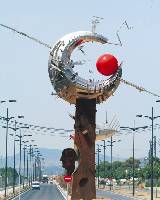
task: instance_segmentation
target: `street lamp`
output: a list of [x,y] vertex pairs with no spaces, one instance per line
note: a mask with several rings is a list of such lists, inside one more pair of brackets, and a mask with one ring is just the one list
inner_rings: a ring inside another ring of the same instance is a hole
[[99,187],[99,154],[101,151],[100,147],[99,149],[99,144],[97,144],[98,148],[97,149],[98,161],[98,189]]
[[[28,152],[29,156],[29,163],[30,167],[29,174],[29,187],[32,183],[32,153],[33,153],[32,149],[32,145],[30,143],[29,148],[29,154]],[[35,140],[31,140],[32,142]]]
[[22,153],[21,155],[22,142],[22,138],[23,136],[21,134],[21,129],[24,128],[29,129],[29,127],[27,126],[21,126],[23,127],[19,127],[20,131],[20,134],[15,136],[19,137],[20,144],[19,142],[20,148],[19,146],[20,150],[20,155],[19,159],[20,157],[19,166],[19,183],[21,188],[22,179],[21,181],[21,157]]
[[1,100],[0,103],[5,103],[6,101],[5,100]]
[[[152,123],[151,125],[152,129],[152,133],[151,146],[151,200],[153,200],[153,177],[154,179],[153,175],[154,176],[153,172],[154,174],[153,170],[154,172],[153,166],[154,162],[153,164],[153,142],[154,138],[153,127],[154,129],[153,124],[154,120],[160,117],[160,116],[154,116],[154,111],[152,106],[152,112],[151,116],[146,116],[148,115],[142,116],[144,115],[137,115],[137,117],[144,117],[150,119]],[[158,100],[155,102],[159,102],[159,100]]]
[[36,177],[37,173],[37,158],[40,154],[40,152],[38,149],[37,151],[37,146],[39,145],[35,144],[32,146],[35,147],[36,147],[36,149],[34,147],[32,157],[33,157],[33,179],[35,182],[37,175]]
[[[111,173],[110,171],[111,175],[111,179],[112,177],[112,165],[113,151],[113,143],[122,141],[120,140],[115,141],[117,140],[113,140],[112,136],[111,135],[111,140],[106,142],[111,143],[108,145],[106,145],[111,147]],[[110,185],[110,189],[111,191],[111,187]]]
[[[29,183],[30,185],[29,180],[28,167],[29,167],[28,160],[28,150],[27,152],[27,183],[29,186]],[[25,149],[27,150],[29,149]],[[27,145],[27,147],[28,147],[28,146]]]
[[40,181],[40,158],[42,155],[41,156],[40,151],[36,151],[37,155],[35,155],[35,181],[37,178],[38,177]]
[[[12,127],[8,126],[8,128],[13,130],[14,132],[14,165],[13,180],[13,194],[15,194],[15,180],[16,182],[15,178],[16,180],[15,175],[15,145],[16,139],[15,141],[16,132],[19,128],[18,126],[17,128],[17,123],[18,123],[15,119],[15,123],[14,127]],[[16,102],[16,100],[9,100],[9,102]],[[18,118],[24,118],[24,116],[20,116],[19,114]],[[7,128],[7,126],[3,126],[3,128]],[[13,134],[9,134],[12,136],[13,136]]]
[[[13,194],[15,194],[15,142],[16,142],[15,138],[16,134],[16,130],[18,130],[18,128],[16,128],[16,126],[17,122],[15,120],[15,127],[7,127],[10,129],[14,130],[15,134],[14,132],[14,151],[13,149],[14,153],[13,152],[14,156],[14,165],[13,178]],[[3,128],[6,128],[6,126],[3,126]],[[9,134],[12,136],[13,136],[13,134]],[[19,140],[18,139],[18,141],[19,141]]]
[[105,143],[103,145],[99,145],[103,147],[104,151],[104,179],[106,177],[106,173],[105,170],[106,172],[105,167],[105,151],[106,149],[105,140],[101,140]]
[[[30,144],[29,147],[29,153],[28,151],[29,157],[29,161],[30,169],[28,173],[29,179],[29,185],[32,184],[33,176],[33,170],[32,169],[33,165],[32,167],[33,161],[33,148],[34,144]],[[35,140],[33,139],[29,140],[33,143]]]
[[[24,186],[25,178],[26,177],[25,174],[26,174],[25,171],[26,165],[25,167],[26,161],[26,155],[25,151],[27,148],[25,147],[27,147],[26,143],[29,142],[28,140],[26,141],[22,141],[24,144],[23,151],[24,149],[23,153],[24,153],[23,157],[24,161],[23,165],[24,163],[23,176],[24,176],[23,181],[23,188],[24,190]],[[28,182],[28,179],[27,180]]]
[[38,170],[39,182],[41,179],[42,171],[41,167],[41,163],[42,155],[39,155],[38,157],[39,159]]
[[[8,159],[8,125],[10,120],[14,118],[15,117],[9,117],[8,109],[7,107],[7,112],[6,117],[2,117],[4,118],[2,119],[6,121],[6,141],[5,139],[6,144],[6,148],[5,163],[5,192],[4,196],[6,197],[7,187],[7,174],[8,168],[7,170],[8,166],[8,161],[7,163]],[[16,100],[9,100],[9,102],[16,102]]]
[[140,129],[144,129],[148,128],[148,126],[136,127],[135,126],[135,121],[134,123],[134,127],[120,127],[121,130],[129,130],[133,131],[133,135],[131,136],[133,136],[132,140],[133,144],[132,143],[133,152],[132,150],[133,155],[132,160],[133,158],[133,166],[132,164],[133,168],[133,190],[132,194],[134,197],[135,193],[135,143],[134,139],[135,135],[135,131],[139,130]]
[[32,171],[33,175],[33,181],[35,181],[36,175],[36,152],[38,151],[35,151],[34,147],[38,145],[33,145],[32,152],[32,161],[33,173]]

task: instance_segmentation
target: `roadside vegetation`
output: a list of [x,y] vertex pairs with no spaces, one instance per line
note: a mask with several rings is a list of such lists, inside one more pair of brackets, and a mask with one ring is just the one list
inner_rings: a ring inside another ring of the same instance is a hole
[[[105,177],[104,174],[104,162],[100,162],[99,166],[96,166],[96,177],[98,177],[98,172],[99,174],[100,182],[105,182],[108,180],[106,179],[111,179],[111,178],[115,180],[117,184],[121,184],[132,183],[133,177],[133,159],[131,156],[130,158],[124,161],[114,161],[112,164],[106,161],[105,164]],[[144,160],[143,164],[140,160],[136,159],[134,161],[135,170],[134,177],[138,185],[143,183],[146,187],[150,187],[151,169],[150,160],[148,159]],[[160,159],[156,157],[155,159],[154,157],[154,186],[156,186],[160,187]]]

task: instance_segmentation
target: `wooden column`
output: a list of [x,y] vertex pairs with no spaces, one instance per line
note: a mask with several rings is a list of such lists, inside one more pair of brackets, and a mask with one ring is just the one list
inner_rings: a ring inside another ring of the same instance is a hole
[[87,99],[77,99],[76,104],[75,125],[75,142],[74,140],[75,148],[76,153],[77,151],[79,165],[77,169],[73,174],[72,189],[71,200],[77,200],[81,199],[88,200],[96,199],[95,173],[95,140],[96,136],[95,131],[95,127],[96,105],[96,99],[89,100]]

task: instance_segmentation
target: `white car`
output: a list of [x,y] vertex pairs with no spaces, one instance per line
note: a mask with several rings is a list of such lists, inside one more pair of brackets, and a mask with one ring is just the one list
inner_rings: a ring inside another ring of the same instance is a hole
[[50,179],[49,184],[53,184],[53,181],[51,180]]
[[36,189],[37,191],[37,189],[40,190],[40,183],[37,181],[33,182],[32,183],[32,190]]

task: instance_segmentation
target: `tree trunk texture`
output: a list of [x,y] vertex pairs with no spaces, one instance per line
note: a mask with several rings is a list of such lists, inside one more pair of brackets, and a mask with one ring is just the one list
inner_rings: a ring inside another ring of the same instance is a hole
[[79,164],[77,169],[73,174],[71,200],[77,200],[81,199],[88,200],[96,199],[95,173],[95,140],[96,136],[95,131],[96,124],[95,126],[96,106],[96,99],[89,100],[87,99],[77,99],[76,104],[75,125],[75,140],[74,138],[75,150],[78,155],[78,162]]

